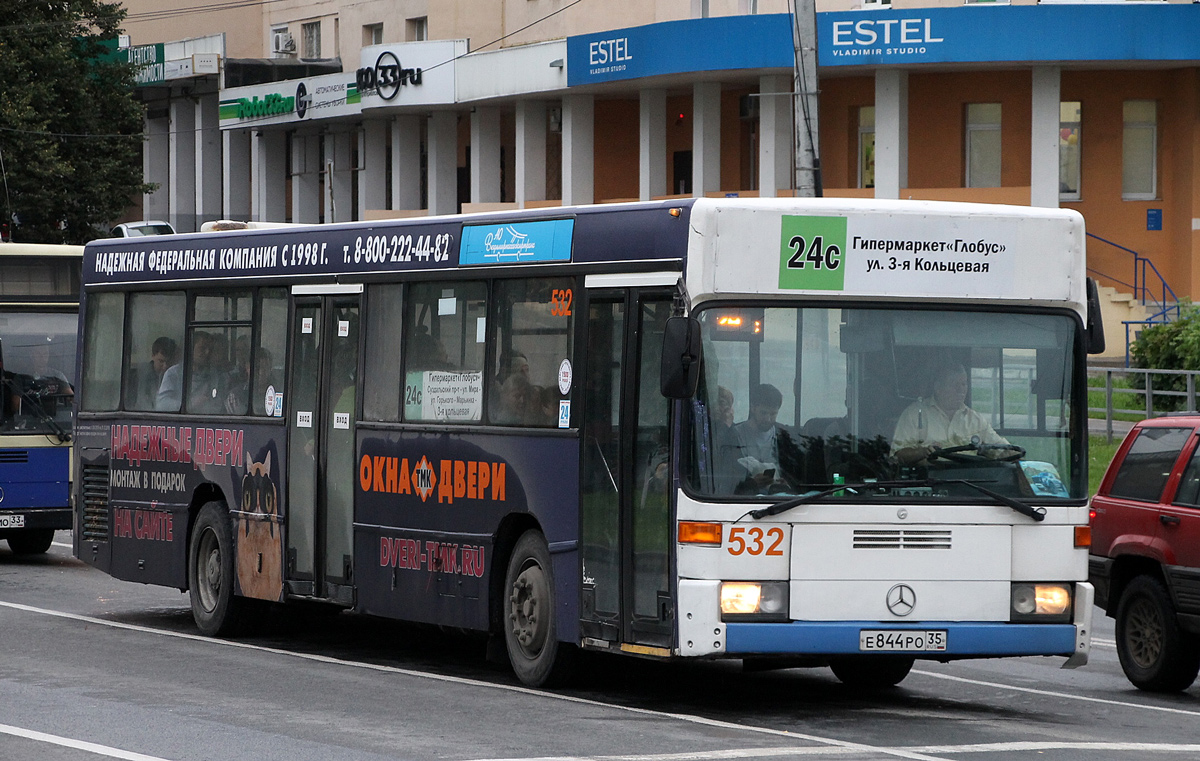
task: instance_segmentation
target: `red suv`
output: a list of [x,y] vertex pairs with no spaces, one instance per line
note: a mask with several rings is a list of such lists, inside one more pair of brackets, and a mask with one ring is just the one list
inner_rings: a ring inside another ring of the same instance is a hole
[[1120,662],[1127,677],[1138,688],[1151,691],[1174,691],[1189,688],[1200,670],[1200,445],[1200,416],[1178,416],[1137,422],[1118,450],[1092,502],[1092,544],[1088,576],[1096,590],[1096,603],[1116,620],[1116,643]]

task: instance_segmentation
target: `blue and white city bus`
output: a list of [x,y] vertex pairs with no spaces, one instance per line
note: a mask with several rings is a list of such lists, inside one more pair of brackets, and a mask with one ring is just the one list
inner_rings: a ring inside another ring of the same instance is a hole
[[0,243],[0,536],[15,554],[43,554],[52,544],[55,529],[72,529],[73,512],[70,505],[70,442],[73,425],[73,402],[80,275],[84,246],[16,243]]
[[[118,578],[188,590],[198,629],[213,636],[237,632],[265,601],[316,600],[366,614],[486,632],[504,644],[517,677],[533,686],[560,679],[578,649],[660,658],[738,658],[753,664],[829,665],[843,682],[874,685],[900,682],[915,660],[1052,654],[1078,666],[1088,658],[1092,597],[1087,577],[1085,356],[1100,336],[1085,277],[1082,218],[1072,211],[980,205],[820,199],[716,199],[674,201],[98,241],[85,252],[77,460],[78,557]],[[963,394],[946,413],[967,418],[937,433],[933,367],[951,367]]]

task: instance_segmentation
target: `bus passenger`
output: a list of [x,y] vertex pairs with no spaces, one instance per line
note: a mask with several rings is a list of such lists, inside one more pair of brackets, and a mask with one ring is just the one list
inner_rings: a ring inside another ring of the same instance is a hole
[[150,352],[151,358],[145,365],[137,368],[135,409],[146,410],[155,409],[156,400],[165,372],[177,362],[177,343],[167,336],[159,336],[152,344]]
[[[189,388],[188,411],[210,413],[223,411],[225,378],[222,357],[216,353],[220,350],[217,337],[209,333],[197,331],[193,336],[192,351],[193,364]],[[221,344],[225,343],[222,336]]]
[[961,364],[950,362],[938,366],[935,371],[931,399],[921,398],[911,404],[900,416],[893,436],[892,453],[902,465],[911,465],[925,460],[934,450],[971,444],[974,436],[983,444],[1010,444],[1007,440],[998,434],[985,417],[965,404],[969,384],[966,371]]
[[737,461],[744,471],[744,479],[738,486],[737,491],[757,491],[778,483],[796,479],[799,474],[795,472],[785,472],[781,461],[786,459],[794,471],[802,461],[799,457],[799,450],[788,431],[775,421],[782,403],[782,394],[774,385],[764,383],[753,388],[750,393],[750,411],[746,420],[733,426],[733,431]]

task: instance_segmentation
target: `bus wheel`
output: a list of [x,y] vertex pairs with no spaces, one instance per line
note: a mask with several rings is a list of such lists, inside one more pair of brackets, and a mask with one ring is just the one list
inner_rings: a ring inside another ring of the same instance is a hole
[[832,671],[841,682],[849,687],[865,689],[889,688],[899,684],[909,673],[914,664],[914,658],[888,656],[872,656],[868,657],[852,657],[836,660],[831,664]]
[[234,595],[235,563],[232,531],[228,515],[219,503],[209,503],[202,508],[193,529],[189,549],[188,575],[190,599],[194,619],[200,631],[208,636],[227,636],[235,633],[240,629],[248,601]]
[[8,535],[7,540],[12,553],[19,555],[41,554],[47,552],[53,541],[54,529],[29,529]]
[[504,590],[507,596],[505,611],[505,638],[509,660],[516,675],[524,683],[531,686],[542,686],[561,682],[568,674],[573,653],[570,647],[557,639],[553,577],[549,552],[544,538],[540,532],[530,530],[520,537],[509,559]]
[[1121,595],[1116,614],[1116,644],[1120,663],[1128,679],[1139,689],[1157,692],[1170,692],[1184,690],[1192,684],[1200,670],[1200,649],[1177,625],[1175,611],[1166,589],[1157,579],[1143,575],[1130,580]]

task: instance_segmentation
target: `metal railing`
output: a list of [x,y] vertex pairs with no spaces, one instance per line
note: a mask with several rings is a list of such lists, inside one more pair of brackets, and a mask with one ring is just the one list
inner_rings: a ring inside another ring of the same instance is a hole
[[1152,313],[1144,320],[1123,321],[1125,329],[1125,366],[1129,365],[1129,347],[1132,339],[1136,339],[1136,335],[1131,335],[1131,331],[1169,322],[1180,317],[1180,308],[1178,298],[1151,260],[1126,247],[1091,233],[1085,233],[1088,237],[1132,255],[1134,260],[1134,272],[1132,285],[1095,271],[1089,270],[1123,286],[1132,287],[1133,297],[1149,308]]
[[[1196,394],[1197,381],[1200,371],[1117,368],[1089,366],[1087,370],[1089,403],[1088,412],[1091,419],[1104,419],[1105,432],[1110,442],[1113,438],[1114,420],[1128,421],[1166,415],[1198,412]],[[1183,379],[1183,390],[1165,387],[1172,379]],[[1102,394],[1102,406],[1093,404],[1095,394]],[[1134,400],[1138,406],[1117,406],[1128,404]]]

